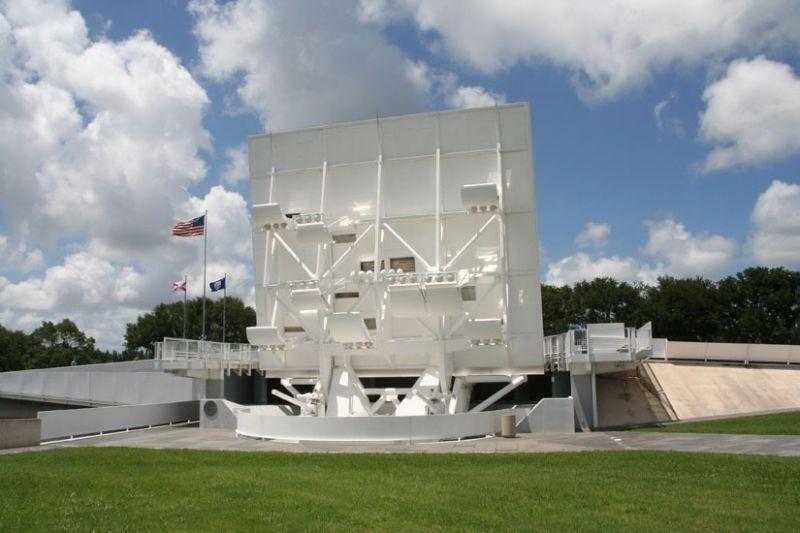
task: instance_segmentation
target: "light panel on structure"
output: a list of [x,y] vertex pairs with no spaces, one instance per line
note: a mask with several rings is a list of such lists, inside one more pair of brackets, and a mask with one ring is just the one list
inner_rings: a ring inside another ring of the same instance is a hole
[[293,306],[300,310],[315,310],[326,309],[327,305],[318,286],[296,286],[291,288],[290,295],[290,300]]
[[464,207],[469,213],[490,212],[498,211],[500,203],[497,185],[493,183],[482,183],[478,184],[469,184],[461,186],[461,199]]
[[319,245],[330,243],[333,239],[324,221],[322,214],[316,212],[315,214],[299,215],[294,218],[294,226],[297,233],[297,239],[299,243]]
[[386,278],[388,282],[388,286],[389,310],[393,316],[401,318],[414,318],[427,316],[426,302],[416,275],[412,274],[398,274]]
[[430,315],[445,316],[454,316],[463,314],[463,303],[456,273],[443,273],[441,274],[430,274],[425,276],[425,297],[427,304],[427,310]]
[[252,219],[255,227],[265,231],[270,230],[285,229],[288,224],[288,220],[281,211],[278,203],[268,203],[266,204],[257,204],[252,206]]
[[315,309],[309,310],[300,310],[299,315],[300,321],[303,328],[307,333],[313,337],[319,337],[319,311]]
[[285,349],[286,342],[281,335],[278,328],[273,326],[255,326],[246,328],[246,334],[249,344],[257,346],[264,347],[270,350],[276,350],[281,351]]
[[464,335],[471,346],[495,346],[503,343],[502,336],[502,324],[500,319],[471,319],[466,322],[464,326]]
[[373,344],[365,325],[360,312],[339,312],[331,314],[328,318],[328,328],[333,341],[344,344],[346,349],[361,349],[372,348]]

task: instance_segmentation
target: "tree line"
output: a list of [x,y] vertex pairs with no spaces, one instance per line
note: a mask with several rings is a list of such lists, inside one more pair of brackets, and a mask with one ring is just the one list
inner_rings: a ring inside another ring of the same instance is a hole
[[[566,331],[570,325],[603,322],[622,322],[635,327],[652,320],[655,336],[684,341],[800,344],[800,272],[779,268],[749,268],[716,282],[699,277],[691,278],[660,277],[655,285],[634,284],[602,278],[561,287],[542,285],[543,322],[545,336]],[[70,320],[66,319],[59,323],[45,322],[31,333],[6,329],[0,324],[0,371],[51,367],[125,360],[153,357],[154,343],[166,337],[183,337],[183,302],[161,303],[126,326],[123,351],[104,351],[96,348],[94,339],[86,335]],[[227,297],[225,339],[229,342],[246,342],[245,328],[256,323],[256,311],[237,298]],[[207,319],[206,338],[214,342],[222,339],[223,300],[207,300]],[[187,338],[198,339],[202,332],[202,298],[195,298],[187,301]]]
[[655,336],[681,341],[794,344],[800,344],[800,272],[779,268],[756,267],[747,269],[716,282],[700,277],[690,278],[660,277],[655,285],[632,284],[607,278],[601,278],[564,287],[542,286],[542,297],[544,328],[545,335],[560,333],[568,329],[569,325],[603,322],[623,322],[632,326],[639,326],[648,321],[652,321]]

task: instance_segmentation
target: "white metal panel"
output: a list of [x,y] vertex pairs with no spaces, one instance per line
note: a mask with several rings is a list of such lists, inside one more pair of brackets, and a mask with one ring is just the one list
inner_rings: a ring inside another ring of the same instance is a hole
[[435,153],[437,146],[437,129],[438,115],[422,115],[418,116],[400,117],[381,121],[382,140],[384,158],[409,157]]
[[[378,166],[374,163],[363,165],[335,167],[328,169],[325,208],[325,214],[331,220],[342,216],[355,217],[372,217],[375,213],[376,182]],[[318,190],[314,197],[319,198]]]
[[249,156],[250,175],[253,177],[268,176],[273,165],[272,161],[271,140],[271,136],[262,135],[249,138],[249,148],[248,152]]
[[303,169],[320,165],[324,158],[323,143],[323,130],[319,128],[309,129],[283,133],[273,136],[273,155],[274,165],[278,170]]
[[388,161],[384,166],[384,203],[387,216],[414,215],[429,215],[434,213],[435,209],[435,158],[430,158],[400,161]]
[[284,214],[303,213],[312,213],[318,211],[321,191],[321,171],[317,170],[283,173],[276,175],[273,196],[273,203],[279,203]]
[[494,108],[464,110],[457,113],[444,113],[439,115],[440,123],[440,140],[442,150],[446,152],[458,152],[481,149],[494,149],[498,141],[497,136],[497,125],[496,121],[497,113]]
[[[374,121],[369,121],[332,126],[325,131],[326,157],[329,165],[358,162],[371,161],[376,160],[379,152],[377,132],[378,128]],[[316,164],[320,164],[323,158],[319,158]]]

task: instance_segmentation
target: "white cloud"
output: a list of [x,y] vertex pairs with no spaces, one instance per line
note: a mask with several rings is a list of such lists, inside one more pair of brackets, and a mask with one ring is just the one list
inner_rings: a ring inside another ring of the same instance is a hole
[[584,280],[590,281],[599,277],[608,277],[623,281],[637,281],[650,284],[655,282],[658,273],[645,265],[630,257],[622,258],[615,256],[594,258],[582,251],[555,262],[549,263],[546,278],[546,284],[559,286],[566,285],[571,285]]
[[[201,292],[202,239],[171,238],[170,227],[178,219],[196,216],[201,209],[209,208],[209,276],[230,272],[232,293],[247,297],[250,293],[250,238],[246,202],[241,195],[216,187],[198,199],[186,191],[207,175],[201,152],[210,148],[210,136],[201,123],[209,98],[176,56],[143,31],[121,41],[89,39],[84,19],[61,0],[0,3],[0,204],[10,223],[2,238],[3,268],[42,272],[15,282],[0,277],[0,321],[4,326],[31,329],[44,320],[73,319],[104,347],[120,348],[125,323],[162,300],[170,299],[169,284],[188,272],[193,295]],[[43,250],[58,259],[45,266]]]
[[682,123],[677,117],[669,116],[668,107],[679,99],[676,92],[672,92],[668,98],[658,102],[654,107],[654,117],[659,131],[667,130],[679,137],[684,137],[686,133]]
[[404,0],[398,4],[373,0],[362,2],[362,18],[389,24],[398,19],[400,6],[423,32],[434,32],[433,49],[442,50],[484,72],[490,73],[522,63],[534,64],[543,60],[573,72],[573,83],[581,95],[588,100],[614,99],[626,91],[648,84],[655,75],[671,67],[691,67],[741,51],[758,51],[772,46],[795,45],[800,39],[800,13],[794,0],[677,0],[670,2],[655,0],[617,0],[610,2],[566,2],[559,0],[545,0],[534,2],[489,2],[482,0]]
[[359,20],[358,5],[354,2],[321,3],[306,1],[279,1],[268,3],[252,0],[238,0],[223,4],[210,0],[194,0],[189,7],[195,18],[195,33],[200,42],[200,68],[205,75],[220,81],[233,81],[243,102],[258,113],[266,128],[279,129],[420,110],[423,106],[426,81],[420,65],[412,63],[400,49],[387,43],[376,28]]
[[223,181],[229,184],[236,184],[237,182],[249,179],[249,168],[247,147],[245,144],[235,147],[226,149],[225,154],[227,162],[225,166],[222,170],[222,177]]
[[477,86],[460,86],[446,98],[447,104],[454,108],[465,108],[488,107],[500,104],[505,103],[506,99],[504,95],[488,91],[485,88]]
[[[599,277],[609,277],[623,281],[637,281],[652,285],[661,275],[671,275],[679,277],[702,276],[716,280],[729,271],[738,248],[736,240],[722,236],[705,234],[693,235],[681,223],[671,219],[652,222],[646,222],[649,232],[648,240],[643,249],[644,258],[597,255],[580,252],[547,264],[546,283],[556,285],[570,284]],[[590,228],[591,222],[579,237]],[[646,258],[656,260],[655,265]],[[583,241],[575,240],[578,245]]]
[[587,222],[585,229],[575,237],[575,244],[580,248],[584,248],[590,246],[601,247],[606,245],[612,229],[610,224],[602,222]]
[[681,277],[690,276],[701,276],[717,279],[731,268],[738,247],[735,239],[705,233],[697,235],[690,233],[683,224],[671,219],[667,219],[648,223],[649,238],[644,250],[646,255],[664,262],[663,270],[668,274]]
[[800,268],[800,185],[787,183],[776,180],[757,199],[751,218],[754,228],[747,246],[758,264],[770,266],[781,266],[791,268]]
[[7,236],[0,234],[0,267],[5,270],[24,272],[28,272],[42,268],[45,263],[44,257],[41,250],[34,248],[30,248],[28,244],[24,242],[11,242]]
[[777,160],[800,152],[800,79],[788,65],[760,57],[750,60],[738,60],[731,63],[724,77],[705,88],[703,97],[707,106],[700,118],[700,132],[703,139],[715,145],[704,164],[704,171],[718,170],[737,165],[751,165]]

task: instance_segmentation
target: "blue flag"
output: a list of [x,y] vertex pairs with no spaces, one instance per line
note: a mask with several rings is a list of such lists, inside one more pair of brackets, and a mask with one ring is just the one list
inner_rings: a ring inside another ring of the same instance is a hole
[[224,277],[220,279],[209,283],[209,286],[212,292],[214,292],[225,289],[226,285],[226,278]]

